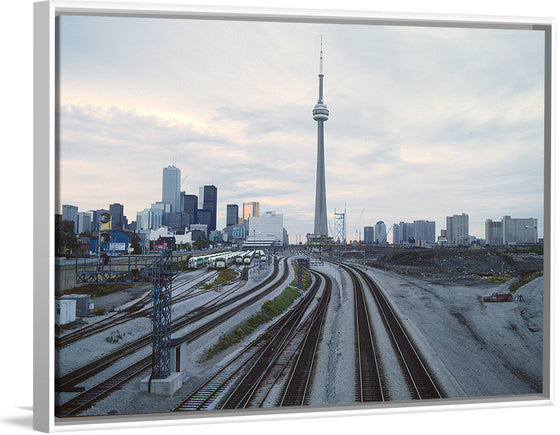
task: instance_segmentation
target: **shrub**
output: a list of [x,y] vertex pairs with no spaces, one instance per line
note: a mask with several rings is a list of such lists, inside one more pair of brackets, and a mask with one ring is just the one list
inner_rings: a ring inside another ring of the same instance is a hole
[[542,271],[535,272],[525,276],[521,278],[518,282],[511,285],[509,289],[512,293],[516,292],[519,288],[537,278],[543,276],[543,271],[541,270]]
[[108,311],[103,307],[98,307],[94,310],[93,314],[96,315],[102,315],[106,313]]
[[118,330],[114,332],[112,332],[109,336],[105,338],[105,341],[112,344],[117,343],[123,338],[123,337]]
[[257,327],[269,321],[287,309],[300,295],[298,291],[290,287],[286,287],[286,289],[278,296],[273,299],[264,302],[261,310],[252,316],[228,335],[223,334],[216,345],[212,346],[207,352],[207,359],[211,359],[215,355],[232,345],[240,342],[245,337],[252,333]]

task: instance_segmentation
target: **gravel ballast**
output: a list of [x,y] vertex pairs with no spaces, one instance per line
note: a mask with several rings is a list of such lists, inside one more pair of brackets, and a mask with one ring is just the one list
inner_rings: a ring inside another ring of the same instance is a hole
[[[465,280],[458,282],[401,274],[391,271],[367,267],[366,272],[378,283],[415,343],[448,398],[471,398],[536,394],[543,391],[543,278],[538,278],[518,290],[516,295],[522,294],[525,302],[483,303],[482,296],[500,288],[505,288],[482,279]],[[350,277],[335,266],[327,263],[313,268],[333,276],[333,290],[316,361],[316,370],[309,405],[353,405],[355,398],[354,368],[355,364],[354,303]],[[229,331],[260,308],[260,304],[255,304],[251,309],[235,316],[215,331],[189,345],[188,382],[171,397],[156,396],[140,391],[139,382],[130,382],[86,411],[82,415],[128,414],[158,412],[168,412],[193,390],[197,384],[226,363],[266,327],[261,327],[243,341],[208,361],[204,359],[205,351],[218,340],[220,335]],[[88,338],[61,355],[60,371],[65,372],[101,354],[110,347],[105,341],[106,333],[101,336]],[[140,319],[117,327],[124,336],[122,343],[150,330],[149,319]],[[186,312],[217,294],[214,290],[207,294],[174,307],[174,316]],[[396,377],[388,381],[393,387],[392,400],[400,401],[408,398],[401,380]],[[272,271],[272,265],[260,271],[260,281]],[[285,288],[281,285],[277,290],[264,299],[271,299]],[[247,285],[255,284],[256,274],[254,270]],[[292,269],[287,283],[294,279]],[[391,371],[387,370],[385,376],[391,378]]]

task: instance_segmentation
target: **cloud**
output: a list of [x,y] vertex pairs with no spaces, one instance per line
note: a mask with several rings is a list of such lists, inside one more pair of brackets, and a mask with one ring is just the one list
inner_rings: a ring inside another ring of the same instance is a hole
[[115,201],[123,202],[131,215],[161,198],[161,169],[175,161],[183,176],[183,189],[196,194],[200,184],[215,184],[218,188],[219,218],[224,224],[225,204],[254,200],[284,215],[290,234],[304,234],[312,230],[315,191],[316,129],[311,113],[318,96],[318,60],[319,38],[323,33],[325,62],[325,101],[331,113],[325,129],[328,212],[347,206],[354,226],[364,210],[361,224],[430,218],[442,225],[447,214],[472,213],[471,226],[475,235],[483,236],[484,215],[519,214],[543,219],[543,187],[544,41],[539,32],[496,29],[473,29],[149,19],[63,16],[60,20],[61,31],[60,58],[60,200],[93,209]]

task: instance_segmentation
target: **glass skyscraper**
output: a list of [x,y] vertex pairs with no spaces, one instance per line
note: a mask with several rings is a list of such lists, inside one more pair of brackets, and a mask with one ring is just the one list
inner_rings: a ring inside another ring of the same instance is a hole
[[172,204],[172,212],[179,212],[181,204],[180,203],[180,193],[181,173],[180,169],[179,169],[174,166],[168,166],[167,168],[163,168],[162,195],[162,202],[166,202]]

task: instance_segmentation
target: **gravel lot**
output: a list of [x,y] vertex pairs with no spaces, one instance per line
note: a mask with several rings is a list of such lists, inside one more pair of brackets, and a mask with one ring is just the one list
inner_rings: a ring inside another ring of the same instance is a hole
[[[367,271],[375,280],[389,298],[394,308],[439,382],[448,398],[467,398],[522,395],[542,393],[543,367],[543,278],[538,278],[518,290],[516,295],[522,295],[526,302],[484,303],[482,297],[494,290],[507,288],[508,283],[499,285],[482,280],[442,283],[441,278],[422,278],[366,267]],[[316,268],[332,275],[345,285],[334,292],[321,349],[312,404],[344,404],[353,402],[354,337],[353,332],[353,297],[348,285],[349,279],[335,267],[327,265]],[[392,400],[407,400],[407,394],[398,378],[392,378]],[[390,371],[391,363],[387,361],[385,370]],[[381,343],[381,360],[385,357]]]
[[428,279],[409,279],[387,271],[370,270],[370,274],[390,297],[406,328],[412,333],[422,352],[441,380],[449,397],[468,397],[531,394],[542,392],[543,366],[543,278],[538,278],[518,290],[516,294],[521,294],[526,302],[494,303],[482,303],[482,296],[501,287],[506,289],[507,283],[500,286],[478,281],[475,285],[440,284]]

